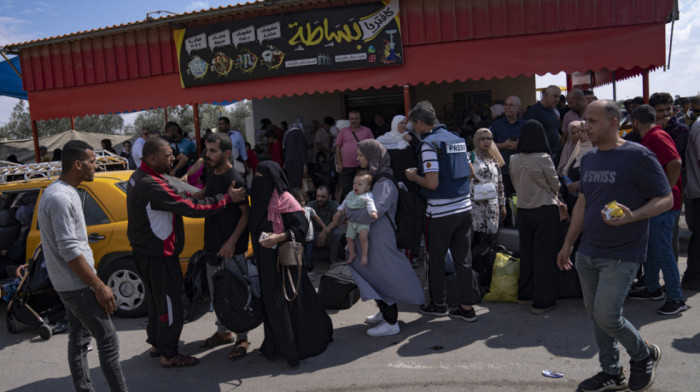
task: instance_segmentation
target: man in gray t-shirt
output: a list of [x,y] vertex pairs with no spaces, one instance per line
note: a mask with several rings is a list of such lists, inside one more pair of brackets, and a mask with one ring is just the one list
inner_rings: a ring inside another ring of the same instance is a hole
[[70,332],[68,346],[69,366],[76,391],[93,390],[87,358],[88,346],[92,337],[96,339],[102,370],[111,391],[128,391],[119,361],[119,344],[117,334],[109,316],[116,310],[116,301],[110,288],[102,282],[95,273],[93,255],[89,246],[81,201],[76,189],[82,181],[93,181],[96,165],[96,158],[93,148],[83,141],[74,140],[66,143],[62,151],[62,171],[59,179],[47,187],[40,200],[38,210],[38,222],[49,278],[65,306]]
[[[633,391],[645,390],[653,384],[655,369],[662,355],[658,345],[646,343],[637,330],[623,315],[623,305],[640,264],[645,261],[649,218],[670,209],[673,203],[671,191],[662,168],[652,153],[643,146],[622,140],[618,134],[621,113],[615,101],[599,100],[588,105],[584,114],[586,134],[597,147],[584,156],[581,163],[581,185],[578,199],[571,215],[571,222],[563,245],[557,257],[557,264],[562,271],[574,268],[569,259],[574,243],[582,231],[583,235],[576,257],[576,268],[581,284],[585,308],[593,322],[602,371],[579,384],[579,391],[591,391],[629,389]],[[628,383],[620,365],[618,342],[626,349],[630,357],[630,378]],[[602,211],[611,201],[617,201],[623,213],[620,218],[608,218]]]

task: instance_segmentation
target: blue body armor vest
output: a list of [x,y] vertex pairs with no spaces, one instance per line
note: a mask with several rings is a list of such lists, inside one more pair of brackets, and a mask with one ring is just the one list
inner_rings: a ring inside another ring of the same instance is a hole
[[[466,140],[447,130],[445,126],[441,124],[432,129],[432,131],[424,136],[419,148],[419,154],[424,143],[428,143],[437,151],[439,170],[439,184],[436,190],[432,190],[421,187],[421,194],[428,199],[443,199],[454,198],[468,194],[470,191],[469,180],[470,174],[469,159],[466,146]],[[419,170],[420,175],[424,175],[422,161]]]

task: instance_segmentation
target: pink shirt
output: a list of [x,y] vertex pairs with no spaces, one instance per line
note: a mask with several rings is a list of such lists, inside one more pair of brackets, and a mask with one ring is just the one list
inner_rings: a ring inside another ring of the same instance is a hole
[[368,139],[373,139],[373,135],[370,129],[361,125],[360,127],[355,133],[357,140],[355,138],[350,127],[348,127],[341,129],[336,140],[336,145],[341,147],[342,165],[344,167],[351,168],[360,166],[357,160],[357,146],[358,140],[361,141]]

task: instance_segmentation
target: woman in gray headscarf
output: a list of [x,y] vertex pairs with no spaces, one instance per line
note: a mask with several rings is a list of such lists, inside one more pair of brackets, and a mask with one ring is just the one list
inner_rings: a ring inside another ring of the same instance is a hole
[[362,266],[360,262],[361,251],[359,241],[355,243],[357,257],[353,260],[349,260],[351,271],[364,301],[375,300],[381,312],[366,318],[366,322],[377,326],[366,331],[369,336],[387,336],[399,333],[397,302],[421,305],[424,301],[423,290],[409,261],[397,247],[395,233],[391,222],[395,222],[395,217],[398,199],[398,190],[393,181],[385,176],[391,176],[390,159],[386,150],[377,140],[369,139],[358,143],[358,161],[363,169],[367,170],[374,179],[374,184],[372,188],[378,215],[377,219],[372,219],[366,209],[346,210],[348,221],[371,224],[369,235],[368,263]]

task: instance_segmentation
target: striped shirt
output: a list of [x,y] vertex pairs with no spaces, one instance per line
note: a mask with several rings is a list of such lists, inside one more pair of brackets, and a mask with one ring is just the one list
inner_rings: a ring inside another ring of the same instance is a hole
[[[427,199],[426,215],[430,217],[437,218],[469,211],[472,207],[469,192],[464,195],[453,198],[441,199]],[[437,152],[431,144],[424,142],[421,146],[421,159],[424,173],[439,172],[439,164]]]

